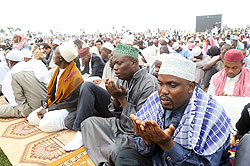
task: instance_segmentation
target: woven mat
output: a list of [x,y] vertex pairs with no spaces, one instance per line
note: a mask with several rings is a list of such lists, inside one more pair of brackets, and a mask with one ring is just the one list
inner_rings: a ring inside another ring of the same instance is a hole
[[[36,126],[32,126],[27,123],[24,118],[0,118],[0,146],[12,164],[14,166],[40,166],[52,164],[54,166],[58,165],[63,166],[90,165],[94,165],[88,156],[87,153],[83,147],[76,151],[72,152],[68,152],[64,151],[62,147],[66,145],[75,136],[76,132],[69,130],[65,130],[57,132],[51,133],[47,133],[43,132],[38,128]],[[0,98],[0,105],[7,103],[2,96]]]

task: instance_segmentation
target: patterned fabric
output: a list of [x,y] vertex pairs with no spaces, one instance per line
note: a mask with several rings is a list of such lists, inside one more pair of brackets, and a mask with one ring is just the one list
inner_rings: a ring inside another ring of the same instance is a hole
[[190,60],[189,60],[185,58],[180,54],[174,53],[176,54],[169,54],[166,59],[167,60],[163,60],[162,63],[161,67],[159,71],[159,74],[167,74],[182,78],[191,81],[195,81],[195,78],[196,64]]
[[19,36],[21,37],[21,40],[16,47],[17,50],[21,50],[24,46],[27,41],[27,39],[24,34],[20,34]]
[[[207,156],[212,154],[216,152],[226,141],[232,129],[231,121],[227,115],[222,107],[209,95],[203,91],[200,87],[196,86],[196,87],[179,124],[175,131],[173,138],[175,142],[176,142],[185,148],[192,150],[197,154],[203,156]],[[143,106],[140,111],[136,114],[139,119],[143,121],[148,120],[152,120],[156,121],[161,128],[164,129],[163,124],[163,118],[164,110],[161,105],[159,97],[156,91],[149,98]]]
[[139,51],[138,49],[132,46],[120,44],[118,44],[114,53],[115,54],[120,54],[130,56],[135,58],[138,59]]
[[[241,74],[236,84],[233,92],[233,96],[239,96],[246,97],[250,97],[250,72],[247,68],[243,67],[242,66]],[[227,76],[226,72],[227,71],[223,70],[214,75],[212,80],[215,87],[215,94],[216,96],[220,96],[223,93]]]
[[237,148],[240,140],[238,138],[235,142],[234,146],[231,148],[230,148],[228,152],[230,153],[230,157],[229,158],[230,162],[232,165],[233,166],[234,166],[235,157],[236,151]]
[[209,40],[209,43],[211,47],[214,46],[216,46],[216,44],[213,38],[211,37],[207,38],[208,39],[205,41],[204,48],[204,52],[207,53],[208,47],[208,41],[207,40]]

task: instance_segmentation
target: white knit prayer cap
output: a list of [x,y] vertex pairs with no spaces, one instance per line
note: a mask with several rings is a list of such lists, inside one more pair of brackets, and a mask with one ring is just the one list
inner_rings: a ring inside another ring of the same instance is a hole
[[185,58],[182,55],[178,54],[169,54],[166,59],[166,60],[163,61],[159,71],[159,75],[162,74],[172,75],[177,77],[185,79],[189,81],[195,81],[195,78],[196,64],[190,60],[189,60]]
[[195,46],[192,50],[192,55],[195,57],[199,56],[201,54],[202,50],[199,46]]
[[133,43],[135,39],[135,37],[131,35],[128,35],[124,37],[125,38],[121,40],[121,43],[125,45],[133,45]]
[[14,49],[14,50],[9,51],[6,56],[6,59],[17,62],[23,61],[24,59],[19,50]]
[[173,50],[177,51],[175,50],[179,49],[180,46],[179,43],[175,42],[172,46]]
[[54,39],[52,43],[53,44],[54,44],[59,46],[61,42],[57,39]]
[[145,48],[143,51],[142,49],[142,54],[146,60],[149,65],[152,66],[152,65],[155,61],[156,57],[156,52],[157,50],[152,47],[149,47]]
[[71,62],[72,61],[78,56],[78,52],[76,47],[74,43],[71,41],[67,41],[69,42],[66,42],[59,46],[59,51],[61,55],[67,62]]
[[20,51],[20,53],[22,56],[23,57],[28,58],[32,58],[32,56],[33,56],[31,51],[28,49],[24,49]]
[[105,42],[102,46],[102,47],[107,49],[111,51],[112,52],[114,48],[114,46],[109,42]]

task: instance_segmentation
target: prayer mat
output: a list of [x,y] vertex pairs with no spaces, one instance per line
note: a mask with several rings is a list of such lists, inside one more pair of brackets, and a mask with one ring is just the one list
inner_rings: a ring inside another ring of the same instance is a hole
[[[13,166],[41,166],[48,165],[52,163],[53,166],[59,165],[64,166],[70,166],[70,162],[72,166],[80,165],[93,166],[94,164],[89,157],[87,153],[83,147],[73,152],[67,152],[63,150],[64,146],[73,139],[76,133],[75,131],[67,130],[63,130],[58,132],[48,133],[42,132],[38,127],[30,125],[24,118],[0,118],[0,146],[3,151]],[[0,105],[8,104],[4,97],[5,96],[0,96]]]
[[38,127],[30,125],[24,118],[12,118],[6,119],[0,118],[0,146],[6,155],[13,166],[41,166],[50,164],[55,165],[67,166],[71,163],[72,166],[79,165],[88,165],[92,166],[94,164],[90,159],[87,153],[83,147],[80,149],[73,152],[67,152],[62,149],[66,144],[72,140],[76,133],[75,131],[67,130],[63,130],[58,132],[48,133],[42,132]]
[[85,149],[84,148],[84,147],[81,148],[69,154],[64,157],[63,157],[57,161],[49,165],[50,166],[93,166],[95,165],[90,159]]

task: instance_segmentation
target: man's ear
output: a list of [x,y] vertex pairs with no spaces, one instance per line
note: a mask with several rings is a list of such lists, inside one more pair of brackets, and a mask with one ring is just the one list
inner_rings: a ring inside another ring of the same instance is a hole
[[192,82],[189,82],[189,86],[188,91],[189,93],[193,93],[194,88],[195,89],[196,84],[193,80]]
[[132,61],[132,63],[137,65],[139,63],[138,59],[133,58]]
[[64,60],[62,56],[60,58],[59,56],[59,61],[62,62]]

